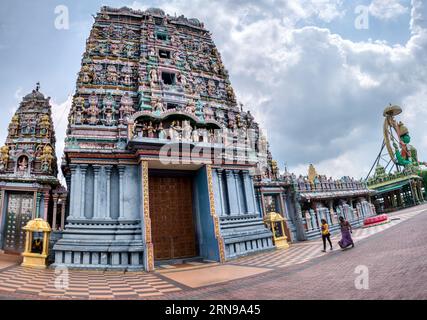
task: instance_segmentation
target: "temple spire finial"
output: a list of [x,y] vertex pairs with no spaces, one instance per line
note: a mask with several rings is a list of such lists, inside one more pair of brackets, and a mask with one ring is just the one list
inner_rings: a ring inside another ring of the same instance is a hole
[[37,82],[36,85],[36,91],[38,92],[40,88],[40,82]]

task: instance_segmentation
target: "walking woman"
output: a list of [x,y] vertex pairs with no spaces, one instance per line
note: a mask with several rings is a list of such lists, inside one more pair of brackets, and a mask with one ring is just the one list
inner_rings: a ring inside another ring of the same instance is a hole
[[330,246],[330,250],[333,250],[332,243],[330,239],[330,236],[329,227],[326,220],[321,218],[322,241],[323,239],[323,248],[322,252],[326,252],[326,240],[328,241]]
[[354,247],[354,243],[351,236],[352,230],[350,223],[341,216],[339,218],[342,237],[342,238],[338,243],[341,248],[344,249],[350,246]]

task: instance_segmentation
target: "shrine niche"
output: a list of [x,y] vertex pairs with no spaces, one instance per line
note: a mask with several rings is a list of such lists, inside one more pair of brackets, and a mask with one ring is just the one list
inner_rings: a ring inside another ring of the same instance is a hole
[[179,114],[171,114],[164,117],[155,117],[147,114],[139,117],[130,124],[129,125],[130,140],[136,140],[146,138],[154,139],[175,141],[179,142],[196,143],[202,142],[207,143],[223,143],[222,131],[218,124],[214,123],[207,123],[201,124],[196,118],[189,115]]
[[24,97],[15,114],[12,118],[8,128],[8,134],[4,146],[0,148],[0,206],[4,209],[5,219],[2,219],[0,211],[0,248],[8,252],[20,253],[24,250],[25,238],[24,227],[29,220],[38,218],[48,222],[52,221],[52,200],[53,190],[58,190],[60,184],[57,178],[57,159],[55,153],[55,136],[49,101],[39,90],[39,84],[37,84],[36,89]]

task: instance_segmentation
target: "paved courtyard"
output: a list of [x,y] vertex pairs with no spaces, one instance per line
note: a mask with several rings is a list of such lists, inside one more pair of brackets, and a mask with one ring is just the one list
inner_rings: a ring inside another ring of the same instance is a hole
[[[64,289],[57,289],[55,285],[55,270],[36,270],[20,267],[16,261],[1,259],[0,264],[0,298],[61,299],[199,299],[427,299],[427,235],[425,231],[427,227],[427,204],[391,214],[391,223],[365,229],[354,230],[353,237],[356,243],[355,249],[341,251],[336,243],[339,239],[338,234],[332,237],[336,250],[325,253],[321,252],[321,240],[293,244],[288,250],[278,250],[241,258],[224,264],[212,263],[191,263],[176,266],[162,265],[153,273],[137,273],[78,271],[69,271],[69,286]],[[368,289],[355,289],[355,279],[360,275],[354,272],[361,266],[369,272]]]

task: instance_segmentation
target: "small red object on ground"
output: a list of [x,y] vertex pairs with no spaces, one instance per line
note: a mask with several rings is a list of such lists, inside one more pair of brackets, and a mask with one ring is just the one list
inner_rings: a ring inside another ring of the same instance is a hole
[[364,226],[362,227],[370,227],[378,225],[383,224],[390,222],[389,217],[385,214],[367,218],[364,221]]

